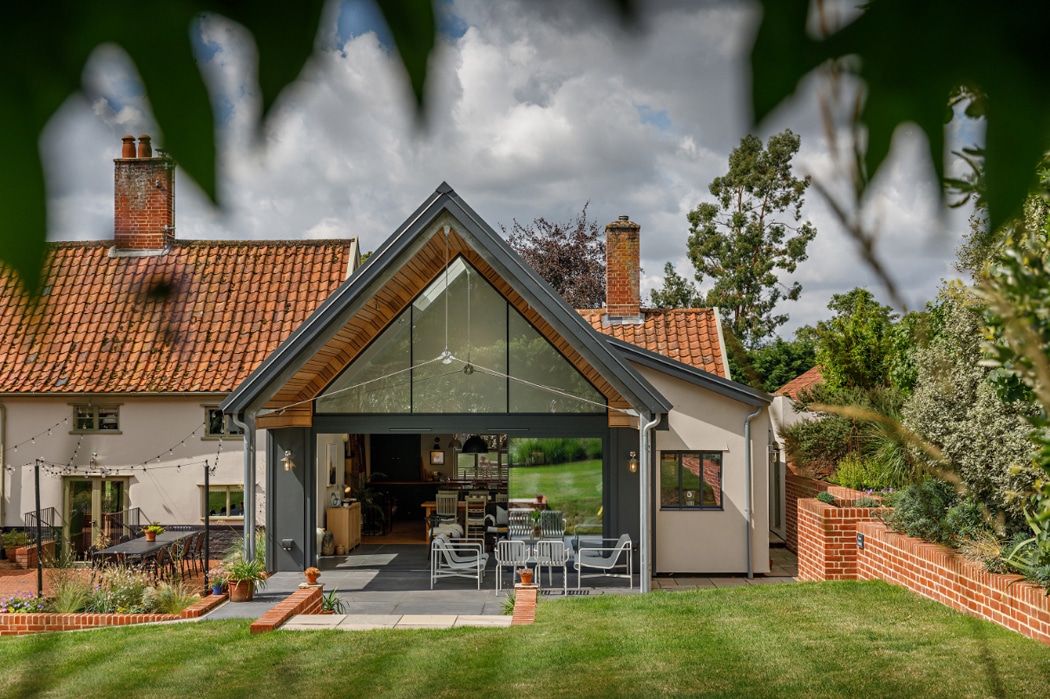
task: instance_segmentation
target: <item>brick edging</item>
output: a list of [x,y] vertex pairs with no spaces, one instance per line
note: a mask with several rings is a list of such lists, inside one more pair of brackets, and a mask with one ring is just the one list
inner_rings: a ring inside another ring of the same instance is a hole
[[323,595],[321,586],[296,590],[250,625],[249,630],[252,634],[269,632],[277,629],[293,616],[299,614],[316,614],[321,612]]
[[515,600],[511,626],[524,625],[529,625],[535,622],[535,616],[539,586],[535,584],[526,585],[519,583],[515,585]]
[[226,595],[203,597],[178,614],[122,614],[88,613],[63,614],[53,613],[0,613],[0,636],[21,635],[40,633],[70,631],[117,626],[124,626],[199,618],[226,600]]

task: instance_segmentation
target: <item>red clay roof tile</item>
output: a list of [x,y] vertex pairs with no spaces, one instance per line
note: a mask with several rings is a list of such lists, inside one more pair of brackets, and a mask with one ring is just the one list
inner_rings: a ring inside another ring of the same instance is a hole
[[790,381],[775,392],[774,395],[781,396],[787,396],[793,400],[797,400],[800,392],[817,384],[823,383],[823,378],[820,366],[815,366]]
[[[352,248],[351,240],[327,241],[265,241],[247,242],[179,241],[163,256],[109,258],[110,241],[51,244],[43,285],[51,288],[27,317],[27,300],[7,269],[0,272],[0,393],[44,393],[229,392],[343,282]],[[294,299],[294,313],[266,313],[262,307],[268,297],[276,303]]]

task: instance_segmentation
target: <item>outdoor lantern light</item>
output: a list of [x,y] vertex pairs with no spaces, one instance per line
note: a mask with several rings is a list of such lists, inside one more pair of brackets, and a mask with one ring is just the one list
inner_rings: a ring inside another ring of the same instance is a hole
[[464,443],[461,452],[467,454],[486,454],[489,450],[488,444],[479,435],[473,435]]
[[291,450],[285,450],[284,457],[281,462],[285,471],[291,471],[296,467],[292,459],[292,454]]
[[635,451],[630,451],[630,458],[628,464],[628,468],[630,473],[637,473],[639,466],[639,462]]

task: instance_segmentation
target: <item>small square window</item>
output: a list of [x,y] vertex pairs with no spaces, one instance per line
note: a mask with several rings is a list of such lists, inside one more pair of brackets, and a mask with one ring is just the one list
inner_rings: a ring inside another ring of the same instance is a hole
[[721,510],[723,506],[722,480],[722,452],[673,451],[661,453],[660,472],[661,509],[702,509]]
[[90,405],[74,405],[74,417],[73,432],[84,432],[119,433],[120,429],[119,418],[119,406],[102,406],[88,404]]
[[205,438],[210,438],[217,439],[221,437],[238,437],[243,435],[243,430],[234,424],[231,417],[223,414],[221,410],[216,406],[206,406],[206,410],[205,423],[206,427],[205,434]]
[[208,518],[214,520],[218,519],[243,518],[244,514],[244,489],[242,485],[220,485],[210,485],[206,499],[203,486],[199,486],[201,490],[201,519]]

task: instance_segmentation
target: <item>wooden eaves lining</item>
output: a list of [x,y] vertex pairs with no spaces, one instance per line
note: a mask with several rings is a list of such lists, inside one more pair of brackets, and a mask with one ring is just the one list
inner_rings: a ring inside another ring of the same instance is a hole
[[[297,402],[316,398],[333,379],[380,333],[409,305],[419,292],[444,271],[446,255],[444,234],[439,230],[382,287],[329,341],[294,374],[266,405],[267,409],[277,409]],[[448,235],[449,259],[461,254],[569,361],[588,379],[607,400],[611,407],[626,408],[630,405],[617,390],[587,362],[571,343],[555,331],[526,300],[521,297],[453,228]],[[312,425],[313,403],[308,402],[279,412],[260,416],[257,421],[258,428],[308,427]],[[610,427],[629,426],[633,421],[621,412],[611,410],[607,412]]]

